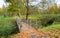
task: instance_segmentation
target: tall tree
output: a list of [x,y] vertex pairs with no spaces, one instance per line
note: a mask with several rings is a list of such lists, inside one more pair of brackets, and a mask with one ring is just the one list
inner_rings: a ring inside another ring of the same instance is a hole
[[19,14],[25,12],[25,8],[24,3],[22,0],[7,0],[5,1],[9,3],[8,9],[7,9],[12,15],[12,13],[16,15],[17,14]]
[[27,4],[26,8],[27,8],[26,18],[27,22],[28,20],[29,9],[29,4],[28,6],[29,0],[27,0],[26,4],[27,2],[26,6]]

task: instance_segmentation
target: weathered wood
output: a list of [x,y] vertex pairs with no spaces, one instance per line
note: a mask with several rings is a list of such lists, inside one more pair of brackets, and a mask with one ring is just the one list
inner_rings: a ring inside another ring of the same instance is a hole
[[[51,38],[49,37],[50,33],[47,33],[41,30],[40,31],[36,29],[30,25],[24,22],[23,23],[19,17],[16,17],[16,21],[19,28],[20,32],[17,36],[17,37],[15,36],[14,38]],[[18,36],[18,35],[19,35],[20,36]]]
[[19,17],[16,17],[17,26],[18,26],[20,32],[24,30],[29,30],[29,31],[34,29],[36,28],[34,28],[30,25],[24,22],[23,23]]
[[22,26],[21,23],[21,19],[17,16],[16,18],[16,22],[19,29],[19,32]]

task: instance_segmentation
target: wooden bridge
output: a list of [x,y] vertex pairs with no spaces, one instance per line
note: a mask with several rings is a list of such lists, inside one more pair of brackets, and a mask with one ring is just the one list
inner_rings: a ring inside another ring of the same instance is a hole
[[40,30],[35,29],[35,28],[28,24],[24,22],[23,23],[19,17],[17,17],[16,20],[20,33],[17,34],[12,36],[11,38],[51,38],[53,37],[49,37],[53,35],[49,32],[47,32]]

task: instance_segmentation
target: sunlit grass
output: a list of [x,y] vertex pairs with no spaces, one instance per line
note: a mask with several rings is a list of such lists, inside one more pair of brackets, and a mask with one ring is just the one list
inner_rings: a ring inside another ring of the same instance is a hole
[[[34,14],[32,15],[28,15],[28,19],[37,19],[47,16],[55,16],[53,17],[58,16],[60,16],[60,14]],[[22,19],[26,19],[26,15],[21,15],[20,18]]]
[[53,24],[51,25],[46,27],[40,28],[43,30],[49,31],[50,30],[56,29],[60,29],[60,24]]

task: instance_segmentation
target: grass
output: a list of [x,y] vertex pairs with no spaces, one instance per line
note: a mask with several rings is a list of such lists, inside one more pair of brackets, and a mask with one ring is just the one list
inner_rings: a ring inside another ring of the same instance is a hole
[[39,28],[39,30],[44,30],[42,31],[48,32],[52,35],[49,36],[52,38],[58,38],[59,35],[60,37],[60,24],[51,24],[53,25],[42,28]]
[[56,29],[60,29],[60,24],[53,24],[51,25],[46,27],[40,28],[43,30],[50,31],[48,30]]
[[[53,17],[58,16],[60,16],[60,14],[32,14],[34,15],[30,15],[29,14],[28,19],[37,19],[47,16],[55,16]],[[20,17],[21,19],[25,19],[26,17],[26,15],[21,15]]]
[[46,31],[48,31],[55,35],[59,35],[60,33],[60,24],[52,24],[51,26],[40,28],[39,29]]

